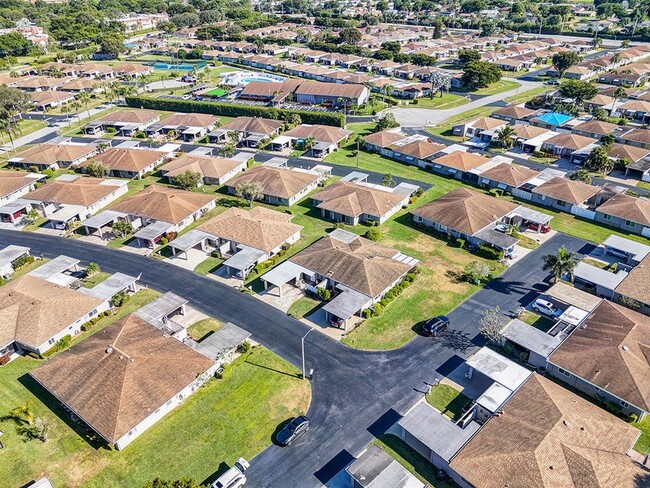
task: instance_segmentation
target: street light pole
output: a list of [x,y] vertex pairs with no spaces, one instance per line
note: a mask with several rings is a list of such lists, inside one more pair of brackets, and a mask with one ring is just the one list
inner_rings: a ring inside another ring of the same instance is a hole
[[302,380],[306,379],[305,364],[305,339],[313,329],[311,327],[310,329],[301,339],[302,364]]

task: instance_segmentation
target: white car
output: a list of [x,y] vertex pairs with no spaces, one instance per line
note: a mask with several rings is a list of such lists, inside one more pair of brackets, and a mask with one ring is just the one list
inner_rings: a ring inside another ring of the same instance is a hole
[[542,298],[538,298],[532,303],[532,308],[535,312],[542,313],[548,316],[553,317],[557,317],[562,314],[562,311],[559,309],[552,303],[546,300],[540,299]]
[[223,474],[215,481],[210,486],[210,488],[239,488],[244,486],[246,482],[246,477],[244,473],[250,465],[244,458],[239,458],[231,468]]

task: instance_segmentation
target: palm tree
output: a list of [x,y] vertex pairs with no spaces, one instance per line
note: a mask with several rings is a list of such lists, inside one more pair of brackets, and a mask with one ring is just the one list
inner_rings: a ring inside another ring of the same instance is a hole
[[80,115],[80,111],[82,107],[82,106],[80,102],[81,101],[75,100],[70,103],[71,107],[76,114],[79,123],[81,122]]
[[[62,114],[68,115],[71,111],[71,107],[67,104],[63,104],[60,109]],[[70,123],[68,118],[66,115],[66,121],[68,126],[70,125]]]
[[90,95],[84,90],[83,90],[79,93],[78,97],[78,101],[84,105],[86,109],[86,113],[87,117],[90,117],[89,108],[88,106],[90,101]]
[[86,271],[87,271],[88,276],[92,276],[98,274],[101,270],[100,266],[96,263],[95,262],[91,262],[88,266]]
[[618,99],[623,98],[627,96],[627,94],[624,88],[622,87],[618,87],[613,91],[612,95],[613,99],[612,108],[609,113],[613,115],[616,111],[616,103]]
[[619,62],[621,58],[621,54],[620,52],[616,52],[611,56],[610,61],[611,63],[615,64]]
[[254,41],[255,47],[256,45],[256,50],[257,54],[261,54],[264,48],[265,44],[264,40],[260,37],[256,37]]
[[577,263],[576,261],[577,253],[569,251],[563,246],[558,249],[557,254],[551,254],[543,256],[544,265],[543,266],[543,270],[552,272],[554,282],[558,282],[564,274],[568,274],[571,282],[574,278],[574,270]]
[[8,135],[13,151],[15,151],[14,136],[20,135],[21,133],[20,127],[9,117],[0,118],[0,132],[3,132]]
[[314,137],[313,136],[309,136],[311,137],[306,138],[304,144],[308,152],[312,150],[313,146],[314,145],[316,141]]
[[498,135],[498,139],[502,146],[507,149],[511,148],[513,144],[512,136],[514,135],[514,128],[510,125],[506,125],[499,131]]

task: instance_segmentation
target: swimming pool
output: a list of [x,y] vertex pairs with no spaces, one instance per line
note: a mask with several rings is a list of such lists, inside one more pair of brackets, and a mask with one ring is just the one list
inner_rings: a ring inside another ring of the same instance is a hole
[[201,62],[194,64],[180,64],[158,63],[154,64],[153,67],[154,69],[163,70],[171,70],[190,71],[202,68],[208,64],[205,62]]
[[224,75],[223,84],[231,86],[245,86],[252,82],[283,82],[286,78],[284,77],[266,73],[239,72]]

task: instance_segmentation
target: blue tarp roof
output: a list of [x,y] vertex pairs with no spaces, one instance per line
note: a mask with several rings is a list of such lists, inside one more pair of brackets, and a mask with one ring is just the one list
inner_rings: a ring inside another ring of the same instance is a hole
[[553,125],[559,126],[564,124],[573,118],[572,116],[565,114],[553,112],[548,112],[538,117],[538,120]]

